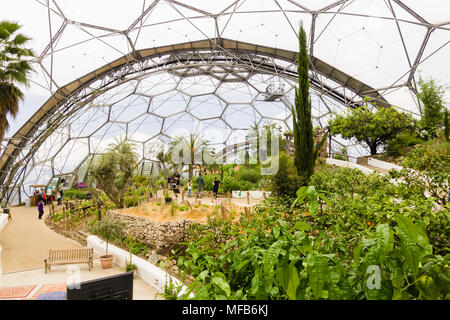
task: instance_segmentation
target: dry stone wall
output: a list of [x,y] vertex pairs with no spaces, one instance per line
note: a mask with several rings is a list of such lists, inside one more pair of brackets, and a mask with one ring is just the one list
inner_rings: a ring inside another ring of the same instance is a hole
[[123,222],[125,224],[125,228],[124,232],[128,235],[130,234],[137,240],[147,245],[155,250],[159,254],[163,254],[168,252],[172,249],[178,247],[180,242],[185,241],[187,236],[186,230],[191,223],[199,223],[192,220],[184,219],[175,221],[159,222],[133,215],[123,214],[110,210],[107,215],[114,220]]

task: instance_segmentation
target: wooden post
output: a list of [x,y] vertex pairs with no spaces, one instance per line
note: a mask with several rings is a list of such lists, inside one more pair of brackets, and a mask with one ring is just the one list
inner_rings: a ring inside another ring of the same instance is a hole
[[49,216],[52,217],[54,213],[54,206],[53,201],[50,205],[49,210]]
[[86,230],[87,221],[87,217],[86,212],[87,208],[83,208],[84,220],[83,226],[83,230]]
[[185,198],[185,190],[183,187],[182,194],[182,202],[186,201],[185,200],[184,196]]
[[223,219],[227,218],[225,216],[225,208],[224,201],[222,201],[221,204],[221,214]]
[[247,192],[247,203],[249,206],[250,202],[250,194],[248,190]]
[[188,206],[189,206],[190,210],[191,213],[193,209],[193,208],[192,204],[188,201],[185,201]]

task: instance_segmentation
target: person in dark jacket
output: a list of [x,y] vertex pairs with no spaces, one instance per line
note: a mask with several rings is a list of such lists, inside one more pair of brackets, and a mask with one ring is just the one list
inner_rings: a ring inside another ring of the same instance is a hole
[[200,172],[198,179],[197,177],[198,191],[198,196],[201,197],[203,193],[203,189],[205,184],[205,182],[203,178],[201,173]]
[[218,191],[220,183],[221,183],[216,176],[213,183],[213,195],[216,200],[218,196]]
[[39,213],[38,218],[41,219],[44,213],[44,204],[42,200],[40,202],[39,200],[38,207],[38,211]]

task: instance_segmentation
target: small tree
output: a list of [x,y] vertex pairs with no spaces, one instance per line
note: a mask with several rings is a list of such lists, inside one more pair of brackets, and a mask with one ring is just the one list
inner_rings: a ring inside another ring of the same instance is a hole
[[379,147],[383,145],[398,134],[414,127],[414,120],[410,115],[396,111],[393,107],[383,108],[376,107],[374,112],[370,110],[368,106],[360,106],[360,107],[352,109],[348,115],[335,115],[334,119],[330,120],[329,124],[331,134],[334,135],[340,134],[345,139],[355,138],[360,143],[365,143],[370,149],[371,155],[375,155]]
[[98,162],[92,169],[92,173],[97,181],[101,186],[110,200],[113,201],[118,208],[124,208],[124,195],[133,181],[133,174],[137,164],[137,157],[132,144],[125,140],[117,140],[116,144],[110,144],[108,151],[104,154],[102,154]]
[[420,123],[426,134],[425,138],[432,139],[437,136],[437,130],[441,127],[443,118],[442,112],[444,108],[444,102],[443,98],[445,93],[442,87],[436,83],[433,79],[425,80],[420,77],[419,84],[419,91],[417,95],[422,104],[422,117]]
[[105,255],[108,255],[108,244],[121,236],[123,231],[124,223],[111,220],[109,217],[108,217],[96,223],[91,230],[91,232],[98,235],[106,241],[106,250]]
[[132,263],[132,259],[133,253],[132,251],[135,245],[135,242],[133,238],[130,233],[127,238],[126,241],[127,246],[130,256],[130,258],[128,262],[126,262],[125,270],[126,272],[130,272],[136,270],[137,268],[137,266],[136,265]]

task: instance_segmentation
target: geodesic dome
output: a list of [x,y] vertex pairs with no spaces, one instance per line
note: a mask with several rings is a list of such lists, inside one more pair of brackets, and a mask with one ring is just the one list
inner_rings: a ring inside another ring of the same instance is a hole
[[[140,167],[142,172],[150,170],[156,151],[172,137],[198,131],[220,150],[225,146],[242,141],[251,125],[276,122],[288,129],[292,122],[290,110],[297,78],[298,29],[301,22],[307,34],[311,64],[310,77],[314,127],[325,127],[331,112],[338,112],[359,105],[366,96],[384,107],[393,106],[420,115],[420,106],[414,94],[419,73],[447,83],[450,32],[449,5],[445,1],[385,0],[230,0],[218,1],[186,0],[92,1],[28,0],[2,7],[2,18],[19,21],[24,26],[22,31],[33,39],[33,48],[37,55],[31,87],[26,89],[29,110],[34,112],[8,140],[2,143],[2,154],[0,160],[0,181],[11,197],[18,186],[27,194],[29,184],[47,184],[53,177],[76,173],[118,137],[125,137],[136,143],[141,158]],[[364,155],[365,149],[354,145],[353,155]],[[272,89],[283,91],[279,96],[269,95]],[[343,142],[335,141],[332,148]]]

